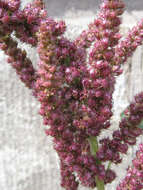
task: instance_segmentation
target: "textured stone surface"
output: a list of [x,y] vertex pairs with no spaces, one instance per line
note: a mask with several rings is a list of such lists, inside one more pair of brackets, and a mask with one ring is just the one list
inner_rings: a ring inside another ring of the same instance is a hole
[[[26,89],[24,85],[20,82],[13,69],[6,62],[6,56],[0,51],[1,64],[0,62],[0,144],[0,189],[5,190],[52,190],[50,189],[61,190],[60,183],[60,177],[58,157],[52,147],[52,139],[45,136],[42,123],[42,118],[38,115],[39,103],[32,96],[30,90]],[[143,58],[142,60],[143,47],[140,47],[125,67],[125,72],[117,80],[116,90],[114,94],[114,102],[115,100],[114,108],[115,114],[113,118],[113,123],[112,127],[108,132],[109,135],[117,127],[121,112],[128,104],[132,99],[134,94],[143,90],[142,80],[143,82]],[[94,12],[93,6],[98,7],[100,1],[91,0],[79,2],[74,0],[69,1],[65,0],[58,1],[54,0],[48,2],[49,14],[57,18],[62,17],[64,18],[67,24],[67,30],[66,35],[71,39],[75,38],[81,31],[87,27],[88,23],[94,19],[96,13]],[[130,0],[131,4],[126,1],[130,11],[124,14],[123,21],[122,31],[124,34],[128,27],[132,27],[143,15],[140,6],[143,8],[143,2]],[[128,156],[125,156],[122,164],[118,166],[114,166],[117,172],[118,176],[115,182],[107,186],[106,190],[114,190],[119,181],[125,174],[125,170],[133,157],[137,148],[136,145],[133,149],[129,149]],[[38,56],[35,56],[37,51],[26,45],[21,46],[27,50],[29,57],[33,60],[35,67],[38,60]],[[86,190],[87,188],[80,187],[79,190]],[[142,139],[142,137],[138,138],[138,144]],[[27,3],[29,1],[24,1],[23,5]],[[103,132],[104,137],[107,133]]]

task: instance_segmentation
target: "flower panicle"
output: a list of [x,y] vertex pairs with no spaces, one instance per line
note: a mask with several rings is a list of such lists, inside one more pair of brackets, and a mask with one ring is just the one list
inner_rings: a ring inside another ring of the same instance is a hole
[[[5,1],[0,1],[0,47],[8,57],[8,61],[16,71],[20,78],[29,88],[33,90],[33,94],[37,98],[41,105],[39,113],[43,118],[44,125],[48,125],[49,129],[45,129],[46,135],[53,136],[54,148],[57,152],[60,159],[61,175],[61,186],[68,190],[77,190],[79,183],[90,188],[98,187],[101,185],[103,190],[105,184],[110,183],[115,179],[116,175],[114,171],[110,169],[111,162],[117,164],[121,162],[120,153],[126,153],[129,145],[134,145],[138,136],[142,134],[142,130],[138,127],[143,118],[143,93],[138,94],[135,99],[126,110],[125,114],[120,123],[118,130],[114,131],[112,139],[104,138],[98,142],[98,137],[102,131],[110,127],[110,122],[112,115],[113,99],[113,95],[116,77],[122,73],[121,66],[126,60],[143,41],[142,30],[142,19],[129,33],[125,39],[121,39],[119,28],[121,21],[120,17],[124,11],[124,4],[122,0],[103,0],[98,17],[89,25],[87,30],[82,32],[80,36],[72,42],[65,37],[66,26],[64,21],[56,21],[48,16],[42,0],[37,0],[27,5],[23,10],[19,10],[20,0]],[[18,46],[17,42],[12,39],[12,32],[21,41],[37,48],[40,60],[39,61],[37,70],[35,70],[30,60],[26,55],[26,51],[22,51]],[[104,164],[105,161],[110,161],[107,169]],[[91,146],[95,148],[96,150],[92,150]],[[87,48],[91,48],[88,53]]]
[[125,38],[119,42],[119,43],[115,48],[115,53],[114,62],[117,64],[115,65],[120,65],[125,63],[127,61],[128,57],[132,56],[132,55],[138,46],[142,45],[143,37],[143,19],[141,19],[136,26],[135,26],[130,30]]
[[[119,33],[119,27],[121,23],[120,16],[123,14],[125,5],[124,5],[123,1],[119,0],[112,1],[108,0],[107,1],[103,1],[100,8],[100,11],[97,17],[93,22],[94,23],[89,24],[88,29],[83,31],[80,36],[79,35],[75,41],[76,45],[83,48],[89,48],[93,42],[99,40],[101,41],[101,45],[107,47],[111,46],[115,46],[118,42],[121,37],[121,36]],[[110,41],[110,46],[109,44]]]
[[143,144],[141,144],[139,145],[139,149],[136,153],[136,157],[135,157],[132,162],[132,166],[128,167],[126,176],[125,177],[117,187],[116,190],[127,190],[125,189],[134,190],[132,189],[138,190],[142,190],[143,188]]
[[120,157],[120,153],[126,154],[128,149],[129,144],[131,146],[132,146],[136,144],[136,138],[142,134],[143,134],[143,132],[141,128],[139,128],[140,123],[143,121],[143,91],[135,96],[134,101],[129,105],[125,111],[125,114],[121,121],[119,125],[119,129],[113,132],[113,139],[105,138],[100,141],[101,145],[100,149],[98,150],[97,155],[98,159],[104,162],[109,160],[115,163],[116,164],[120,163],[122,161]]

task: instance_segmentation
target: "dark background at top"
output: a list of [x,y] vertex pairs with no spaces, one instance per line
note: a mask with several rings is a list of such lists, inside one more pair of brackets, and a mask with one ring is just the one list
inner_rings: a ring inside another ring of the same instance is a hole
[[[44,0],[46,4],[46,7],[50,16],[64,16],[65,12],[72,7],[76,10],[88,10],[92,11],[96,13],[96,12],[99,8],[99,6],[101,2],[101,0]],[[124,0],[126,6],[126,10],[128,11],[137,10],[143,10],[143,0]]]

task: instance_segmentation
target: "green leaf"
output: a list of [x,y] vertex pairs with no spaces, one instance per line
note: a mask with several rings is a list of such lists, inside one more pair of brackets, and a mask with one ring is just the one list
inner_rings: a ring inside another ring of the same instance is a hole
[[68,67],[70,64],[70,57],[66,57],[64,60],[64,65],[65,63]]
[[142,120],[138,127],[142,129],[143,129],[143,120]]
[[120,115],[121,117],[121,119],[125,117],[126,117],[123,111]]

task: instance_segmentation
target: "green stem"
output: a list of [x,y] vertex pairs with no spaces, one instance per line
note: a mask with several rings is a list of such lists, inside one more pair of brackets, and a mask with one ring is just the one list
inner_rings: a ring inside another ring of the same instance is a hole
[[98,150],[98,145],[97,138],[93,136],[91,136],[91,138],[90,136],[88,140],[89,140],[90,147],[90,151],[93,156],[96,157],[96,153]]
[[98,176],[95,177],[96,181],[96,186],[98,190],[105,190],[104,185],[104,181],[99,179]]
[[[96,153],[98,150],[98,144],[97,137],[91,136],[91,138],[90,136],[88,140],[89,140],[91,154],[96,158]],[[105,190],[104,185],[104,181],[99,179],[97,175],[96,178],[95,176],[97,190]],[[98,164],[102,163],[100,161],[100,160],[96,159]]]
[[110,160],[107,167],[107,170],[110,169],[112,162]]

